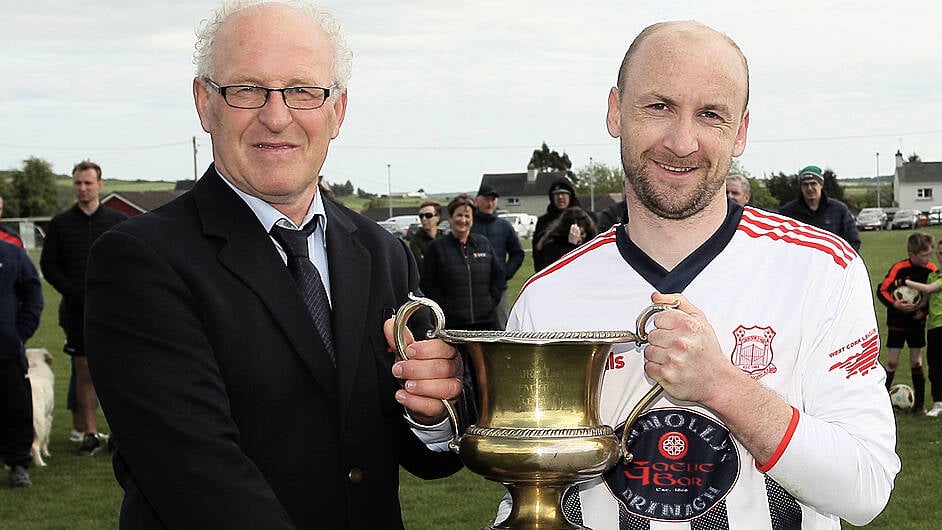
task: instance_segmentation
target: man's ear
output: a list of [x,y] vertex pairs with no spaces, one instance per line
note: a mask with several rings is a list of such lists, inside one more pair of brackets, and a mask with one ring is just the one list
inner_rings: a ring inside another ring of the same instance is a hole
[[334,139],[339,135],[340,129],[345,116],[345,112],[347,104],[347,91],[345,90],[336,100],[333,104],[333,110],[335,117],[335,121],[332,132],[331,138]]
[[201,78],[197,77],[193,79],[193,90],[194,102],[202,127],[205,132],[210,133],[208,114],[209,100],[209,95],[206,88],[205,83]]
[[740,156],[744,151],[746,144],[748,127],[750,114],[748,109],[746,109],[741,120],[734,146],[733,156],[736,157]]
[[609,134],[614,138],[619,138],[621,129],[620,122],[620,94],[617,87],[613,87],[610,91],[608,102],[608,109],[606,119],[606,123]]

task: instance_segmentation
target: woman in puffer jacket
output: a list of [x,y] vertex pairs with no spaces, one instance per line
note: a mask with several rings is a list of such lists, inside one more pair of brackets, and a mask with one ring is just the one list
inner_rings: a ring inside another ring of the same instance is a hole
[[424,294],[439,304],[443,309],[447,327],[453,329],[484,330],[496,330],[495,309],[505,285],[503,269],[486,237],[470,233],[475,209],[473,200],[464,193],[451,201],[447,207],[450,218],[451,232],[444,237],[431,241],[426,249],[421,274],[421,288]]

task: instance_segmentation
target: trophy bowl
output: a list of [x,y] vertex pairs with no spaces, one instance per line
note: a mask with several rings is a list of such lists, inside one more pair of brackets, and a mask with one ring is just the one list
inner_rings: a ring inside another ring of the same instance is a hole
[[[466,348],[476,377],[479,415],[476,423],[460,434],[456,415],[449,401],[444,401],[456,433],[450,447],[459,454],[468,469],[488,479],[502,483],[511,494],[513,505],[510,516],[492,528],[505,529],[580,529],[566,519],[561,506],[563,494],[572,485],[599,476],[621,457],[631,460],[623,439],[620,443],[611,427],[602,423],[599,416],[599,398],[603,376],[610,351],[615,344],[627,342],[644,343],[646,339],[644,327],[652,314],[671,306],[651,305],[638,317],[636,331],[578,331],[542,332],[442,330],[444,318],[439,306],[430,300],[410,296],[410,300],[397,311],[395,327],[397,351],[405,359],[404,327],[408,317],[421,306],[429,307],[436,316],[436,327],[428,336]],[[646,405],[661,391],[656,384],[636,406],[626,421],[625,433]]]

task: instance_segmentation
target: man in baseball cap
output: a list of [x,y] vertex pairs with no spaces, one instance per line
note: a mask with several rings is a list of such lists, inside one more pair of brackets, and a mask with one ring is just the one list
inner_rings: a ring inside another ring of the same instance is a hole
[[785,204],[779,209],[779,213],[790,217],[836,234],[846,240],[854,249],[859,251],[861,242],[854,218],[845,203],[829,197],[824,193],[824,176],[820,167],[813,165],[809,165],[800,170],[798,175],[801,191],[798,198]]
[[477,196],[487,197],[492,198],[498,198],[500,195],[492,185],[488,184],[482,184],[479,189]]
[[[498,199],[500,195],[492,185],[482,182],[475,199],[476,211],[471,229],[472,233],[486,236],[492,245],[494,253],[503,266],[506,282],[511,279],[522,265],[525,254],[516,231],[507,220],[499,217],[497,213]],[[496,309],[496,324],[501,331],[505,328],[510,309],[509,297],[505,287]]]

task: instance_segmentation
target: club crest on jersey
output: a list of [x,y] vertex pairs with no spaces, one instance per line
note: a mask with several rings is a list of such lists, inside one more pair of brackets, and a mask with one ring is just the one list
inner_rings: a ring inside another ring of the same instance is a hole
[[[621,460],[603,476],[610,491],[628,512],[643,519],[665,521],[688,521],[703,515],[723,500],[735,484],[740,472],[740,456],[728,430],[717,421],[694,410],[675,408],[651,410],[640,417],[629,434],[627,444],[634,457],[634,461],[627,465]],[[616,432],[616,436],[621,437],[622,425]]]
[[732,363],[748,374],[754,379],[758,379],[770,373],[774,373],[778,370],[772,362],[773,356],[772,341],[776,333],[771,327],[746,327],[741,325],[732,332],[736,342],[730,358]]

